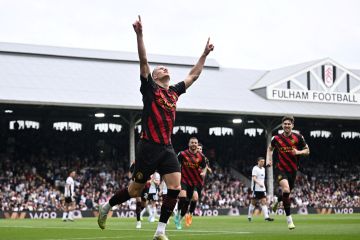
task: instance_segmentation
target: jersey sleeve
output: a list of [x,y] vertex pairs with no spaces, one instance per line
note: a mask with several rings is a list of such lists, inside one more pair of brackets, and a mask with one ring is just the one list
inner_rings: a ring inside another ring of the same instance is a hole
[[304,137],[301,135],[298,136],[299,139],[298,146],[300,149],[304,149],[306,145],[306,143]]
[[207,164],[206,162],[207,158],[206,159],[205,155],[201,154],[202,158],[202,160],[200,164],[200,166],[202,169],[206,168]]
[[173,86],[172,87],[172,88],[177,94],[179,96],[184,93],[186,92],[185,83],[186,82],[182,81],[178,83]]
[[151,76],[151,73],[150,75],[149,73],[147,78],[144,78],[141,74],[140,76],[141,84],[140,88],[140,92],[144,95],[145,94],[147,89],[150,88],[154,89],[153,88],[155,87],[155,83]]
[[275,148],[276,144],[276,139],[274,135],[271,139],[271,147]]
[[256,170],[255,166],[254,168],[253,166],[252,172],[252,176],[256,176],[257,175]]
[[72,183],[72,179],[68,177],[66,181],[66,184],[70,186]]

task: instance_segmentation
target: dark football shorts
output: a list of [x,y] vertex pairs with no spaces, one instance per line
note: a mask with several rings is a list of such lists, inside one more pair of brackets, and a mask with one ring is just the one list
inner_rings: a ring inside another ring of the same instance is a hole
[[297,173],[296,172],[290,172],[282,171],[277,168],[274,168],[274,180],[276,180],[276,182],[278,185],[280,181],[287,178],[289,185],[291,191],[294,187]]
[[155,143],[145,140],[141,139],[137,144],[136,155],[135,168],[133,174],[133,178],[135,182],[140,183],[145,183],[156,170],[161,176],[169,173],[180,172],[180,165],[178,161],[177,156],[174,150],[172,145],[164,145]]
[[65,203],[70,204],[68,203],[72,203],[72,197],[65,197]]
[[265,198],[266,196],[266,192],[262,191],[254,191],[252,194],[252,198],[255,199],[259,200]]
[[188,184],[182,183],[181,184],[181,190],[185,190],[186,191],[186,195],[187,199],[191,200],[193,195],[194,191],[197,191],[198,193],[198,198],[200,201],[201,197],[202,188],[204,188],[201,185],[197,186],[189,186]]
[[147,199],[147,200],[152,201],[158,201],[159,199],[158,194],[156,193],[149,193]]

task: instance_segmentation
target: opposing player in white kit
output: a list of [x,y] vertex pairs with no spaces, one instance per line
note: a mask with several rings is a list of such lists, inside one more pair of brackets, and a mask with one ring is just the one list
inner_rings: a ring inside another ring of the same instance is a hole
[[254,166],[252,170],[252,179],[251,184],[252,194],[252,198],[249,206],[248,215],[248,220],[251,222],[254,209],[255,209],[256,201],[260,201],[261,208],[264,215],[265,220],[268,221],[274,221],[274,219],[269,217],[266,195],[265,178],[265,170],[264,166],[265,164],[265,160],[262,156],[257,159],[257,165]]
[[70,171],[69,175],[66,180],[66,182],[64,190],[64,195],[65,199],[63,216],[62,220],[65,221],[69,220],[70,221],[74,221],[74,216],[75,202],[75,197],[74,186],[75,184],[74,179],[76,175],[76,171],[72,171],[74,170]]
[[154,222],[156,218],[157,214],[157,209],[156,204],[159,199],[160,184],[161,178],[159,173],[157,172],[155,172],[151,177],[150,185],[148,195],[148,202],[149,200],[148,207],[151,205],[151,209],[149,212],[149,222]]

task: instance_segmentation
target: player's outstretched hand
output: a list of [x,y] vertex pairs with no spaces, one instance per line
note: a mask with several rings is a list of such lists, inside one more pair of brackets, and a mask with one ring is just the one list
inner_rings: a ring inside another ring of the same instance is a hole
[[210,36],[207,41],[206,46],[204,52],[205,55],[207,56],[210,52],[214,50],[214,46],[211,42],[210,44]]
[[134,32],[135,30],[136,34],[142,34],[142,24],[140,15],[138,15],[138,20],[136,20],[133,24]]

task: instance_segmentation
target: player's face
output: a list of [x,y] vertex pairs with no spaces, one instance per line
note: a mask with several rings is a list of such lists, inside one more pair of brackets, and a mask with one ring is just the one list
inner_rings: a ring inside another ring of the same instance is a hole
[[262,159],[258,161],[258,165],[260,168],[264,166],[265,165],[265,161],[266,160]]
[[294,126],[294,125],[290,120],[286,120],[282,123],[282,127],[285,133],[286,134],[290,134]]
[[196,152],[198,148],[198,140],[196,139],[190,139],[189,144],[189,148],[192,152]]
[[153,73],[153,78],[154,80],[158,80],[162,82],[163,81],[168,81],[170,80],[170,76],[169,73],[168,68],[167,68],[164,66],[159,66],[157,67],[156,67]]
[[202,146],[198,146],[197,149],[201,154],[202,152]]

